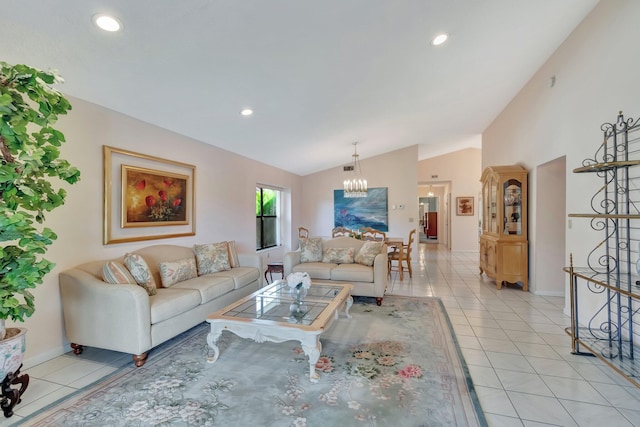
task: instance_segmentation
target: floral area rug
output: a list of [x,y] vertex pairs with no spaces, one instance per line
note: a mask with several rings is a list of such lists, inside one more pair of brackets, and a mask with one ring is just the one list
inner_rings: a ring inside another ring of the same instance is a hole
[[219,341],[220,357],[213,365],[206,362],[209,351],[206,341],[209,325],[204,323],[151,351],[147,362],[142,368],[128,367],[23,421],[29,425],[44,426],[364,426],[487,426],[443,305],[437,298],[410,298],[387,296],[379,308],[374,299],[358,298],[351,310],[352,319],[346,318],[343,313],[321,337],[322,353],[316,369],[322,376],[317,384],[310,383],[308,361],[298,342],[258,343],[224,332]]

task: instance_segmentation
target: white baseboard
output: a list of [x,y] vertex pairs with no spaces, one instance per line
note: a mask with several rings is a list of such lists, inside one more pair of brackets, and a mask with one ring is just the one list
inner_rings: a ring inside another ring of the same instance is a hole
[[559,291],[561,292],[555,291],[544,291],[536,292],[538,291],[534,292],[531,292],[535,295],[540,296],[562,297],[566,296],[565,295],[564,291]]
[[66,352],[65,347],[59,347],[54,349],[53,349],[44,353],[39,354],[29,358],[25,358],[23,361],[23,366],[22,371],[30,368],[50,360],[54,358],[62,355]]

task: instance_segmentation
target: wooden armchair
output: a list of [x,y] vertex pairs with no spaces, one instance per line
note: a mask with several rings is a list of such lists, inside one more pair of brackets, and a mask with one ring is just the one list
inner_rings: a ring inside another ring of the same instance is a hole
[[[399,279],[403,281],[403,273],[405,269],[409,271],[408,272],[411,279],[412,277],[411,256],[414,237],[416,231],[414,228],[409,234],[408,245],[403,245],[399,248],[394,248],[393,251],[388,253],[388,269],[390,275],[392,270],[399,272]],[[395,267],[392,263],[395,262]]]
[[386,233],[369,227],[367,227],[360,235],[362,240],[367,241],[365,240],[376,241],[385,241],[386,239]]
[[343,227],[339,226],[341,227],[337,227],[333,228],[332,233],[332,237],[341,237],[339,236],[355,237],[353,231],[347,228]]

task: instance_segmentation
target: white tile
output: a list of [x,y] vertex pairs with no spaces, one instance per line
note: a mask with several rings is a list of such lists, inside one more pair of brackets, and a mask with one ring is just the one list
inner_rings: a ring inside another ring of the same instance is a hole
[[640,409],[640,401],[633,394],[629,392],[627,388],[618,385],[594,382],[589,383],[614,407],[635,410]]
[[554,397],[554,395],[537,373],[533,373],[521,372],[510,370],[496,369],[496,373],[505,390],[510,391],[514,391],[539,395],[543,396]]
[[487,352],[487,356],[492,365],[496,369],[504,369],[523,372],[534,373],[536,372],[524,356],[503,353]]
[[113,373],[120,370],[122,368],[117,368],[112,366],[106,365],[92,372],[87,375],[80,377],[76,380],[68,384],[68,386],[76,389],[80,389],[100,380]]
[[471,326],[472,330],[474,331],[475,335],[479,337],[503,340],[509,340],[508,336],[505,333],[502,329],[498,328],[494,328],[479,326]]
[[481,406],[485,414],[494,414],[512,417],[518,417],[517,413],[508,398],[506,392],[502,389],[479,386],[475,387]]
[[494,319],[485,317],[468,317],[469,324],[473,326],[477,326],[493,328],[497,328],[501,327],[499,325]]
[[622,408],[619,408],[619,410],[625,417],[630,422],[635,426],[640,426],[640,411],[634,410],[630,410]]
[[509,417],[495,414],[487,413],[485,417],[489,426],[494,427],[523,427],[523,422],[519,418],[515,417]]
[[480,343],[476,337],[468,336],[457,336],[458,343],[460,347],[465,348],[479,349],[481,351],[482,347]]
[[483,386],[497,388],[501,388],[502,385],[494,369],[490,367],[486,367],[475,365],[468,365],[468,367],[474,386]]
[[562,360],[561,356],[550,346],[546,344],[527,343],[515,342],[516,346],[521,353],[526,356],[540,357],[552,359],[557,359]]
[[635,426],[625,418],[619,411],[612,407],[598,405],[581,402],[577,402],[572,400],[560,400],[563,405],[580,426],[605,426],[628,427]]
[[467,348],[461,348],[462,353],[465,360],[468,365],[475,365],[488,367],[492,366],[484,351],[475,349]]
[[[48,405],[77,391],[77,390],[67,387],[60,387],[35,400],[27,401],[25,399],[15,407],[14,412],[22,417],[32,414]],[[30,392],[29,387],[23,396],[25,396]]]
[[510,341],[479,337],[478,339],[483,349],[487,352],[494,352],[515,354],[522,357],[522,355],[514,343]]
[[525,393],[513,392],[506,392],[520,418],[524,420],[546,423],[558,426],[578,426],[571,416],[556,398],[540,396]]
[[528,343],[544,344],[547,342],[543,340],[544,339],[532,331],[505,330],[504,331],[505,333],[510,340],[517,342]]
[[567,378],[553,377],[543,375],[542,379],[552,391],[557,398],[562,399],[569,399],[582,402],[599,404],[600,405],[607,405],[608,403],[606,399],[586,381]]
[[104,364],[83,360],[77,360],[72,364],[40,377],[40,378],[60,384],[68,385],[86,376],[90,375],[104,367]]
[[569,363],[563,360],[541,358],[535,357],[527,357],[527,360],[534,368],[537,373],[549,376],[553,376],[576,379],[578,380],[583,378]]

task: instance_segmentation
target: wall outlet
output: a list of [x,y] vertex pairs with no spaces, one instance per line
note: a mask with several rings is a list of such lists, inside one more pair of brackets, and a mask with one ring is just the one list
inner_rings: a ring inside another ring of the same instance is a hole
[[405,207],[405,205],[403,204],[399,204],[398,207],[400,209],[404,209]]

